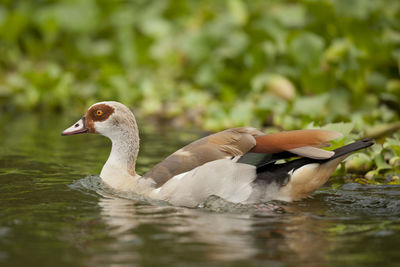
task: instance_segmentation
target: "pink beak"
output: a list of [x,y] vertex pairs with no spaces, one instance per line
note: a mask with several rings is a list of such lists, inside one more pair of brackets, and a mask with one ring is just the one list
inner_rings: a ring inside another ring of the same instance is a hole
[[68,128],[64,130],[61,134],[62,136],[79,134],[86,133],[88,132],[88,128],[86,126],[86,119],[84,115],[80,120],[78,120],[75,124]]

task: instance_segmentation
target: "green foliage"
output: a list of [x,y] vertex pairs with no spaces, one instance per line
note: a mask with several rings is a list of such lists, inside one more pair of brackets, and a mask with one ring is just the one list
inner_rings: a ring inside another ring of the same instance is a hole
[[[372,130],[386,135],[400,117],[400,2],[396,0],[302,0],[297,1],[247,0],[212,1],[178,0],[149,1],[141,0],[124,1],[108,0],[3,0],[0,8],[0,110],[81,111],[94,102],[110,99],[123,102],[140,112],[142,116],[157,115],[166,118],[181,118],[211,130],[243,125],[263,126],[284,129],[305,128],[312,120],[317,126],[335,122],[351,122],[359,136]],[[369,155],[374,162],[376,174],[386,173],[389,168],[398,171],[398,149],[394,138],[387,140],[382,149],[387,154],[376,152]],[[386,154],[396,159],[389,163]]]

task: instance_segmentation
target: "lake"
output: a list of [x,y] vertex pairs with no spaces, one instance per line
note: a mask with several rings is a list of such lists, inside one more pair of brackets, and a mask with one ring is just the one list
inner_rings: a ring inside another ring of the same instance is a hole
[[[167,205],[142,199],[114,195],[103,188],[98,176],[110,150],[110,141],[104,137],[96,135],[60,136],[61,131],[79,119],[79,114],[75,117],[39,115],[12,115],[2,114],[0,118],[0,266],[226,266],[342,266],[393,265],[400,260],[400,186],[368,186],[350,183],[334,190],[328,185],[317,191],[313,198],[293,203],[275,202],[252,206],[232,205],[217,198],[210,198],[200,208],[192,209]],[[178,148],[203,135],[200,131],[184,130],[138,121],[141,128],[141,150],[137,165],[139,173],[144,173],[147,169]]]

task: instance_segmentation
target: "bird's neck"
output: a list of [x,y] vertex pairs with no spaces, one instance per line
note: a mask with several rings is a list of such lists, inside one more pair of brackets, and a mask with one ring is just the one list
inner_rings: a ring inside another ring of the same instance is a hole
[[126,129],[120,128],[112,133],[113,134],[108,136],[112,142],[112,147],[110,155],[101,172],[100,177],[111,187],[118,190],[126,190],[134,185],[140,177],[136,173],[135,169],[136,161],[139,149],[139,136],[137,126],[135,121],[133,121],[131,126]]

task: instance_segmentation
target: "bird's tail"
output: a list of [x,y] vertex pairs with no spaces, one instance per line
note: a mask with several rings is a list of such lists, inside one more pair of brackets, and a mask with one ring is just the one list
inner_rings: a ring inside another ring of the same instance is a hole
[[329,178],[340,162],[346,158],[350,153],[370,146],[374,144],[374,141],[369,139],[364,139],[333,150],[336,153],[331,158],[323,160],[301,159],[290,162],[287,167],[294,167],[291,172],[292,174],[286,185],[282,187],[280,191],[283,199],[298,200],[308,196],[327,182]]
[[270,183],[274,182],[280,186],[276,199],[284,200],[287,201],[298,200],[308,196],[314,191],[321,187],[329,178],[340,162],[346,158],[350,153],[370,146],[374,144],[374,141],[369,139],[364,139],[341,147],[334,150],[335,154],[330,159],[318,159],[302,158],[279,164],[274,163],[265,165],[257,169],[257,177],[256,181]]

